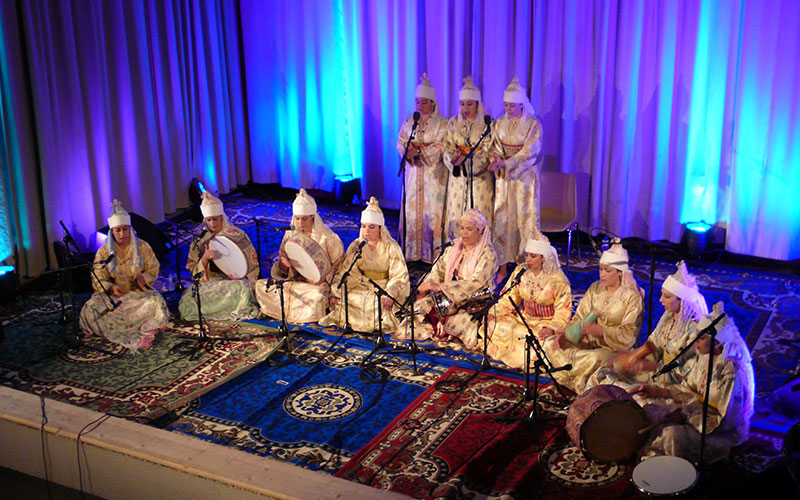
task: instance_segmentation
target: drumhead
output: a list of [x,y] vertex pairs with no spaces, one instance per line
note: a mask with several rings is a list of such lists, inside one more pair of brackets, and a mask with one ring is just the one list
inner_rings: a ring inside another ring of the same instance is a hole
[[306,250],[305,248],[295,241],[286,241],[284,248],[286,253],[292,265],[292,267],[311,283],[319,282],[322,278],[320,271],[310,254]]
[[633,482],[640,491],[652,495],[662,495],[666,496],[684,493],[692,489],[697,481],[698,475],[694,466],[688,461],[682,458],[673,456],[656,456],[644,460],[635,467],[632,476]]
[[214,252],[214,262],[221,271],[238,279],[245,277],[247,273],[248,267],[246,259],[244,254],[237,244],[227,237],[219,235],[210,239],[208,243],[209,248]]

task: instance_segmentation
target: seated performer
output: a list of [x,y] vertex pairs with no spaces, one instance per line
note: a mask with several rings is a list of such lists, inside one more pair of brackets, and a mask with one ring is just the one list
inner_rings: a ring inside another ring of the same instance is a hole
[[598,370],[592,377],[587,387],[603,384],[617,385],[629,389],[634,385],[647,381],[657,365],[669,363],[688,342],[696,336],[697,322],[708,313],[706,302],[699,290],[694,277],[689,273],[685,263],[681,261],[675,274],[667,278],[663,283],[660,301],[665,310],[660,320],[645,344],[634,350],[622,350],[608,361],[608,365]]
[[[561,270],[556,250],[545,236],[540,235],[536,238],[528,240],[525,249],[525,266],[519,265],[510,276],[516,277],[520,271],[524,271],[520,282],[505,296],[514,300],[532,331],[541,341],[566,327],[572,312],[572,297],[569,281]],[[522,368],[525,364],[525,342],[528,331],[508,298],[503,297],[498,303],[495,323],[490,322],[490,339],[487,353],[493,358],[501,361],[514,368]],[[503,291],[512,285],[513,280],[509,279]],[[531,360],[536,359],[536,352],[531,350]]]
[[[408,297],[410,284],[406,262],[399,245],[390,235],[385,226],[384,217],[376,198],[371,197],[367,208],[362,212],[360,237],[350,244],[331,282],[331,312],[319,321],[320,325],[344,327],[346,320],[343,300],[345,288],[339,286],[342,276],[356,258],[357,260],[347,280],[348,292],[348,313],[351,326],[355,331],[372,333],[378,329],[378,310],[376,289],[368,279],[371,279],[398,301],[402,303]],[[397,328],[396,307],[390,297],[383,296],[381,300],[382,326],[384,332],[394,332]]]
[[[325,314],[330,292],[330,284],[333,277],[333,270],[337,268],[343,253],[343,245],[340,238],[324,224],[317,212],[315,200],[301,188],[293,203],[293,229],[285,233],[279,251],[279,260],[274,263],[271,270],[271,277],[277,280],[297,279],[283,284],[284,302],[284,309],[286,320],[291,323],[303,323],[319,321]],[[313,246],[313,251],[325,254],[320,256],[308,254],[312,257],[325,258],[331,265],[329,273],[316,283],[311,283],[294,269],[285,251],[286,240],[296,240],[303,242],[301,234],[310,238],[309,246]],[[266,315],[277,319],[281,318],[279,290],[276,286],[267,290],[268,280],[262,279],[255,284],[256,296],[262,312]]]
[[[472,321],[469,313],[460,309],[478,295],[492,292],[494,287],[494,279],[498,266],[497,257],[491,243],[491,229],[486,219],[480,211],[468,208],[462,215],[460,221],[460,236],[455,241],[454,245],[446,249],[427,277],[419,287],[414,307],[421,314],[414,317],[415,339],[423,340],[433,337],[442,339],[450,336],[459,338],[468,349],[477,347],[477,323]],[[401,338],[410,338],[410,320],[406,319],[401,330]]]
[[560,371],[554,374],[561,383],[579,394],[583,392],[588,379],[619,350],[633,348],[642,325],[643,313],[643,297],[628,266],[628,254],[620,243],[616,243],[602,254],[600,261],[600,280],[592,284],[580,302],[571,321],[564,330],[547,339],[543,347],[554,366],[572,365],[571,370]]
[[[690,461],[698,461],[701,437],[703,408],[707,382],[710,350],[710,336],[705,334],[685,356],[685,360],[669,373],[656,377],[655,383],[636,386],[631,391],[635,400],[642,405],[651,422],[659,424],[651,431],[649,440],[639,452],[643,458],[659,455],[670,455],[682,457]],[[726,458],[732,447],[741,444],[748,438],[750,420],[754,411],[754,376],[751,357],[748,348],[730,317],[724,317],[716,326],[718,343],[715,348],[709,399],[705,459],[707,463]],[[722,303],[716,303],[712,312],[698,323],[698,330],[702,331],[723,313]],[[694,337],[693,331],[686,340],[691,341]]]
[[[259,265],[255,250],[247,234],[242,230],[228,222],[221,201],[208,192],[204,192],[201,208],[207,233],[200,239],[192,242],[187,260],[187,268],[193,276],[201,275],[199,289],[203,316],[208,319],[236,320],[256,318],[258,314],[258,307],[253,294],[253,287],[259,273]],[[243,278],[227,275],[214,264],[215,252],[209,248],[209,243],[213,238],[222,236],[240,248],[247,263],[247,271]],[[197,305],[190,286],[183,294],[179,303],[179,311],[183,319],[190,320],[198,319]]]
[[100,336],[134,351],[151,347],[156,332],[169,325],[169,313],[164,299],[153,287],[159,272],[159,263],[148,243],[138,238],[131,226],[130,216],[122,207],[119,201],[114,199],[112,213],[108,220],[110,234],[104,245],[97,251],[94,261],[94,272],[97,279],[92,278],[94,293],[80,311],[80,329],[87,334]]

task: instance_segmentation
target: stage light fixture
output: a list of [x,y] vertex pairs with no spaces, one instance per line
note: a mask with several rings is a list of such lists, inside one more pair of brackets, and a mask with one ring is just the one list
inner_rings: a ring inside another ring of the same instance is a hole
[[4,304],[13,301],[16,294],[16,279],[14,266],[8,265],[0,266],[0,303]]
[[699,259],[705,252],[708,246],[711,234],[712,225],[704,221],[698,222],[688,222],[684,224],[684,237],[687,256],[693,259]]
[[362,203],[361,185],[360,178],[356,178],[351,176],[336,176],[335,179],[334,191],[337,201],[346,205],[352,205],[355,196],[358,200],[358,204]]
[[189,198],[191,203],[196,206],[200,205],[202,201],[202,194],[206,192],[207,190],[203,184],[199,179],[195,177],[190,181],[189,194]]

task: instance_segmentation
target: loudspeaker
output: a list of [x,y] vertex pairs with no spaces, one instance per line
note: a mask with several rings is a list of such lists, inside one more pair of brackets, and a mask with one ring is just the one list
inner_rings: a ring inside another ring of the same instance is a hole
[[[83,261],[71,250],[67,249],[62,241],[53,241],[53,247],[59,269],[63,269],[69,267],[82,266],[68,271],[70,277],[64,277],[71,280],[75,293],[92,292],[90,270],[87,266],[83,265]],[[84,253],[83,257],[89,263],[93,262],[94,255],[90,253]]]

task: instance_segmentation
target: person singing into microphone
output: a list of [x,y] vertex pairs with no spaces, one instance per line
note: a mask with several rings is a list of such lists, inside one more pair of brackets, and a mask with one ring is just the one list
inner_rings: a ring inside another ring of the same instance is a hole
[[[325,315],[333,276],[333,271],[316,283],[312,283],[307,280],[294,269],[285,250],[287,240],[297,241],[296,236],[301,234],[309,238],[318,245],[318,251],[322,251],[331,265],[330,270],[337,269],[343,254],[343,244],[338,235],[325,225],[318,213],[315,200],[302,188],[297,194],[292,206],[293,215],[292,220],[293,229],[285,232],[279,251],[279,258],[271,267],[271,277],[276,280],[296,279],[284,284],[284,310],[287,322],[294,323],[317,322]],[[275,286],[267,290],[268,280],[262,279],[256,283],[255,291],[262,313],[276,319],[281,319],[279,290]],[[314,254],[309,254],[313,258],[318,257]],[[299,241],[304,241],[300,236]]]
[[151,347],[156,332],[170,325],[170,316],[164,299],[153,287],[159,272],[159,263],[148,243],[138,238],[131,226],[130,216],[115,198],[112,207],[112,214],[108,217],[109,237],[96,254],[94,261],[94,273],[99,281],[92,278],[94,293],[82,308],[80,315],[80,328],[86,335],[96,335],[134,351]]
[[[482,213],[474,209],[468,209],[462,215],[460,222],[460,235],[453,245],[447,248],[427,277],[418,288],[418,294],[414,303],[414,310],[421,314],[414,316],[415,339],[422,340],[430,338],[445,339],[449,337],[459,338],[468,349],[476,348],[478,342],[476,329],[469,313],[458,308],[466,306],[470,298],[481,292],[491,293],[494,289],[494,277],[497,270],[497,257],[491,243],[491,231],[488,222]],[[410,320],[406,318],[400,330],[398,337],[402,339],[410,337]],[[454,307],[443,307],[444,303],[452,304]]]
[[449,119],[444,142],[444,162],[448,169],[447,198],[445,213],[445,241],[453,241],[458,233],[458,226],[462,213],[469,208],[475,208],[485,215],[491,228],[494,209],[494,175],[487,169],[492,148],[491,132],[482,140],[473,154],[472,167],[473,178],[472,195],[475,206],[471,206],[469,183],[470,163],[466,156],[479,141],[484,132],[491,128],[492,120],[486,113],[481,98],[481,92],[475,85],[471,76],[464,78],[464,83],[459,93],[459,114]]
[[[525,264],[518,266],[511,275],[515,278],[521,274],[520,282],[505,296],[514,300],[534,334],[542,341],[556,332],[565,328],[572,314],[572,297],[570,283],[560,267],[556,250],[545,236],[541,235],[528,240],[525,249]],[[498,302],[496,322],[490,321],[490,338],[488,348],[489,355],[511,367],[520,368],[525,364],[525,343],[528,331],[508,298],[503,298]],[[503,291],[512,286],[515,280],[508,280]],[[536,359],[535,351],[531,350],[531,361]]]
[[415,114],[404,119],[399,132],[397,146],[400,157],[404,153],[407,142],[415,123],[415,117],[418,117],[413,137],[408,149],[404,176],[405,208],[401,211],[400,230],[401,240],[405,224],[405,241],[401,241],[407,262],[417,261],[432,262],[435,248],[442,244],[444,228],[443,216],[448,172],[442,161],[442,148],[447,122],[446,118],[440,113],[436,97],[436,92],[427,75],[423,74],[415,93]]
[[540,233],[539,215],[540,191],[538,168],[542,146],[543,134],[541,122],[535,115],[525,89],[521,87],[515,76],[503,94],[505,114],[497,119],[492,131],[493,149],[492,161],[488,168],[496,175],[493,228],[494,232],[493,242],[501,265],[497,280],[502,281],[507,274],[508,264],[517,262],[523,249],[524,236]]
[[[353,261],[358,259],[347,280],[349,308],[348,312],[351,325],[355,331],[370,333],[378,329],[378,310],[376,290],[368,278],[372,280],[398,301],[402,303],[407,298],[410,288],[409,274],[400,246],[391,236],[386,228],[383,214],[376,198],[371,197],[368,205],[361,215],[361,224],[360,237],[350,244],[331,283],[331,312],[319,321],[319,325],[343,327],[346,320],[343,301],[344,289],[339,286],[342,276]],[[382,327],[384,332],[394,332],[397,328],[398,322],[394,314],[395,306],[391,298],[383,296],[381,302],[383,323]]]
[[572,319],[565,329],[548,338],[542,346],[554,366],[572,365],[572,370],[555,372],[558,381],[579,394],[584,391],[588,379],[618,351],[632,348],[641,329],[643,318],[643,292],[638,286],[629,268],[627,252],[617,240],[600,258],[599,280],[591,285],[579,304]]
[[[204,218],[202,237],[192,242],[187,260],[187,268],[192,276],[199,276],[200,284],[199,288],[203,316],[208,319],[233,320],[253,319],[257,317],[259,309],[252,291],[259,274],[259,265],[254,246],[245,232],[228,221],[221,201],[208,192],[204,192],[200,208]],[[246,263],[246,275],[241,279],[226,274],[215,264],[214,259],[219,257],[209,246],[210,239],[223,236],[226,245],[233,244],[239,247]],[[184,320],[198,320],[198,315],[196,302],[192,295],[192,287],[188,287],[179,301],[179,312]]]

